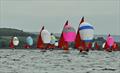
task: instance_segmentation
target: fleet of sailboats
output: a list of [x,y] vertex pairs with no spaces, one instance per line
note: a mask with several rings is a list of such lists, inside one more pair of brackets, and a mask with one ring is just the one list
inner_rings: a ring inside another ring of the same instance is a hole
[[[96,49],[99,48],[99,44],[98,46],[97,42],[92,43],[94,42],[92,42],[94,37],[94,29],[93,25],[90,25],[92,24],[86,22],[84,19],[84,17],[82,17],[78,26],[77,33],[76,32],[76,31],[72,25],[70,25],[68,21],[66,21],[63,27],[63,29],[60,37],[56,43],[56,39],[55,36],[48,31],[45,27],[45,26],[42,27],[39,33],[36,44],[36,48],[41,49],[46,49],[53,48],[51,49],[60,48],[64,50],[64,52],[69,52],[69,43],[73,42],[74,43],[74,47],[81,52],[85,51],[87,52],[91,49],[89,48],[95,47]],[[118,46],[115,42],[113,37],[109,34],[107,38],[105,44],[104,42],[103,48],[107,51],[118,50],[115,48],[118,48]],[[18,37],[15,36],[11,38],[9,43],[9,47],[12,48],[14,48],[20,44],[19,41]],[[32,37],[30,36],[29,35],[26,39],[26,45],[25,43],[24,48],[32,48],[33,42],[34,44]]]

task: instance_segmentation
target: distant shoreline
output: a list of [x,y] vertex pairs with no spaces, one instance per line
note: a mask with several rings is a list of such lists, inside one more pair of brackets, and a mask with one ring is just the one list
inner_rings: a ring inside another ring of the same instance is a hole
[[[17,36],[19,38],[20,42],[20,44],[18,48],[23,48],[23,45],[26,44],[26,39],[29,35],[30,36],[33,38],[34,42],[34,44],[32,48],[35,48],[36,46],[36,44],[39,33],[35,34],[37,33],[25,32],[22,30],[15,29],[9,28],[0,28],[0,49],[1,47],[2,49],[1,45],[2,47],[1,43],[5,42],[4,43],[5,47],[4,48],[9,48],[9,43],[12,36]],[[108,35],[95,35],[94,41],[99,43],[99,45],[102,45],[104,43],[107,36]],[[115,41],[119,46],[120,48],[120,36],[112,35],[114,37]],[[61,33],[53,33],[58,40],[59,40]],[[73,46],[72,44],[71,46]]]

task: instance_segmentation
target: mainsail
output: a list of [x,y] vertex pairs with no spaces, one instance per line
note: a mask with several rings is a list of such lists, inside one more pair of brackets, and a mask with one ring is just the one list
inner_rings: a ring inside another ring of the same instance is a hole
[[14,48],[13,40],[13,36],[10,41],[9,46],[10,48]]
[[37,44],[37,48],[42,48],[43,46],[43,41],[41,37],[41,33],[43,29],[44,31],[44,25],[40,31],[40,33],[38,37]]
[[[65,46],[66,43],[63,36],[63,30],[62,33],[58,43],[58,47],[61,48],[64,46]],[[68,23],[68,22],[67,20],[64,26],[64,27],[69,24]],[[64,29],[65,28],[63,28],[63,29]]]
[[78,27],[77,33],[75,41],[75,48],[77,48],[77,50],[80,46],[84,46],[84,42],[82,41],[80,36],[79,29],[80,24],[84,22],[84,18],[83,16]]

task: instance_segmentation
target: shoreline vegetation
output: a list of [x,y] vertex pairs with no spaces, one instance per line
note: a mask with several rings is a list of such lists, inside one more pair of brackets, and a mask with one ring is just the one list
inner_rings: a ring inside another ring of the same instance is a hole
[[[1,49],[5,48],[3,49],[9,48],[9,44],[11,37],[16,36],[19,38],[20,44],[15,48],[19,49],[17,48],[22,49],[24,45],[25,43],[26,45],[26,39],[29,35],[30,36],[33,38],[34,42],[33,46],[32,47],[32,48],[36,48],[36,44],[39,33],[23,32],[25,31],[17,29],[9,28],[0,28],[0,49]],[[94,41],[98,42],[102,49],[102,45],[106,40],[102,37],[97,35],[95,36],[98,37],[93,40]],[[53,33],[58,40],[59,40],[60,36],[60,34],[58,33]],[[75,48],[73,47],[74,45],[73,44],[75,43],[73,43],[69,45],[71,46],[69,47]],[[118,45],[120,49],[120,42],[116,42]],[[2,47],[3,46],[5,47]]]

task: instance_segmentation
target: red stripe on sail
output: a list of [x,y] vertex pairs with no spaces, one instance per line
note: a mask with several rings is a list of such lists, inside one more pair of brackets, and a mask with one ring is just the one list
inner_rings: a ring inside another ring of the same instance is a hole
[[37,48],[43,48],[44,43],[43,42],[41,35],[41,33],[44,28],[44,26],[43,26],[38,37],[37,44]]

